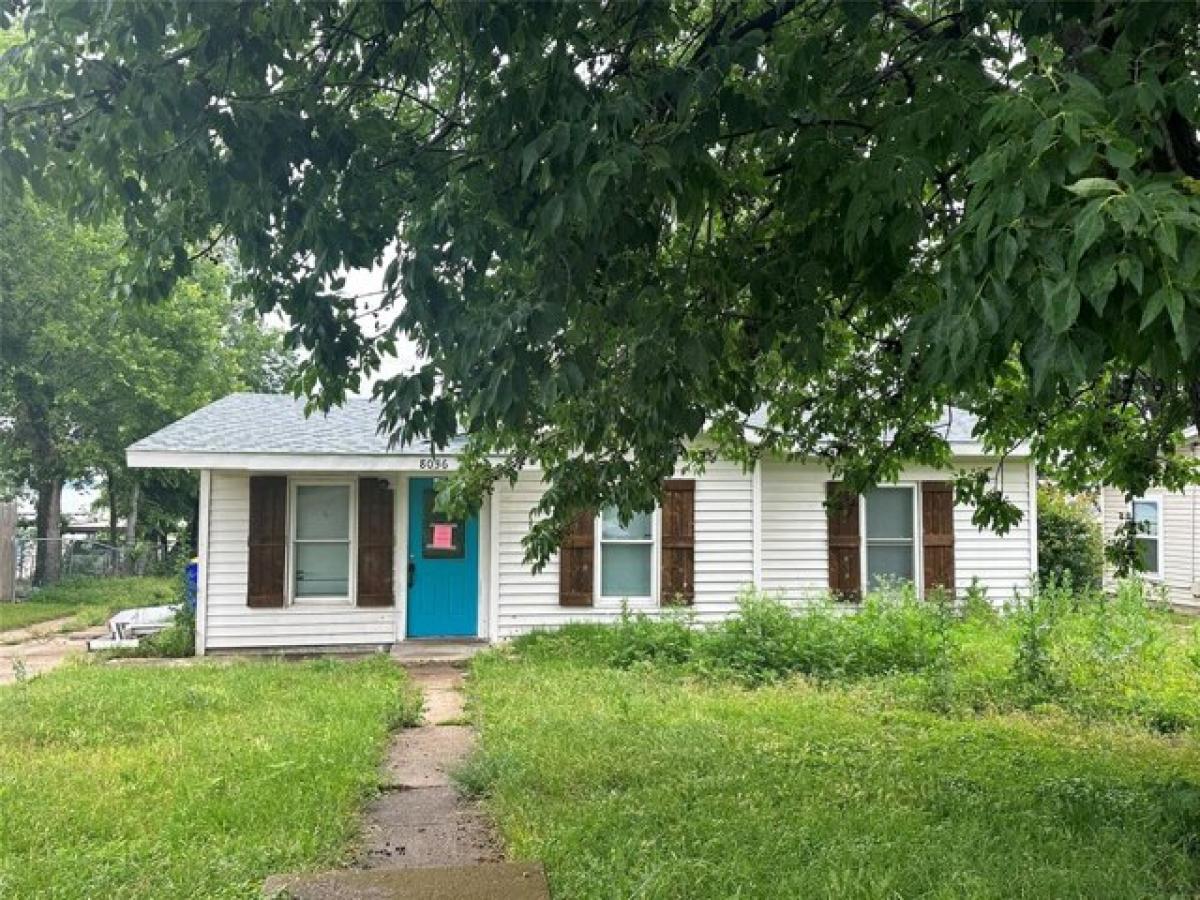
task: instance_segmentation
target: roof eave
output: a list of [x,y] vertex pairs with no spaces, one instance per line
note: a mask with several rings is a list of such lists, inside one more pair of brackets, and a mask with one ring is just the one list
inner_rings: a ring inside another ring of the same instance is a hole
[[[127,450],[127,464],[132,469],[170,469],[247,471],[256,472],[401,472],[405,471],[422,472],[450,471],[458,467],[457,455],[452,453],[431,454],[426,451],[415,452],[403,450],[391,453],[354,453],[220,452],[145,449],[134,446]],[[979,443],[958,442],[950,444],[954,458],[997,458]],[[1006,456],[1016,459],[1029,457],[1029,445],[1021,444]]]
[[229,452],[159,450],[131,447],[125,452],[129,468],[150,469],[175,469],[280,472],[349,472],[446,471],[457,468],[457,457],[447,453],[432,455],[427,452],[365,453],[313,453]]

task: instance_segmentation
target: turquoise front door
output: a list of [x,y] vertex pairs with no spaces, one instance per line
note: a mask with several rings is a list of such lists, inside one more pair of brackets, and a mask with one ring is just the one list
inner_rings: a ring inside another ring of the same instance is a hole
[[411,638],[430,637],[473,637],[477,635],[479,532],[477,515],[464,522],[450,519],[434,511],[434,478],[412,478],[409,482],[407,636]]

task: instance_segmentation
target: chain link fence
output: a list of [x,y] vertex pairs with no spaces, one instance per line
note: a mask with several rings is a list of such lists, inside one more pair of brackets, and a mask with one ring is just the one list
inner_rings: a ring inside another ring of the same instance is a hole
[[113,545],[89,538],[66,537],[57,541],[18,536],[14,540],[14,560],[16,593],[18,597],[28,596],[32,590],[36,570],[39,545],[44,545],[49,559],[56,553],[60,564],[59,571],[61,578],[78,577],[113,577],[150,574],[161,569],[166,563],[165,554],[159,545],[142,541],[131,545]]

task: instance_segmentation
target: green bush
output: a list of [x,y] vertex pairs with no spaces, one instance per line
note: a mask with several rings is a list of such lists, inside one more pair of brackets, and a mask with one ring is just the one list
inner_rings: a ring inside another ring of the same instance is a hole
[[142,638],[136,647],[123,648],[106,651],[105,658],[181,658],[195,656],[195,612],[185,603],[180,603],[171,624],[158,633]]
[[607,652],[608,661],[620,667],[626,667],[641,662],[647,662],[674,665],[690,662],[693,658],[698,638],[692,618],[684,611],[669,610],[660,618],[652,618],[643,614],[631,615],[626,609],[611,635],[611,645]]
[[1102,533],[1089,500],[1070,497],[1058,488],[1044,486],[1038,488],[1038,558],[1039,580],[1045,583],[1060,582],[1067,577],[1075,587],[1087,590],[1099,588],[1102,580],[1104,553]]
[[712,627],[699,628],[687,613],[673,612],[658,616],[624,614],[616,625],[570,625],[556,633],[537,633],[517,639],[515,649],[530,657],[558,656],[625,668],[639,664],[653,664],[688,668],[693,673],[732,678],[748,684],[760,684],[800,674],[823,680],[842,677],[854,678],[930,668],[945,658],[948,638],[949,603],[920,601],[910,587],[896,587],[871,594],[853,611],[822,597],[795,608],[779,598],[748,590],[740,596],[738,612]]
[[738,613],[710,629],[699,643],[698,656],[708,670],[727,672],[748,683],[763,683],[798,673],[822,680],[836,678],[857,678],[930,668],[944,656],[949,604],[920,601],[909,587],[885,589],[868,595],[861,607],[854,611],[826,599],[816,600],[795,610],[781,600],[749,591],[741,597]]
[[892,587],[868,595],[861,606],[851,607],[820,597],[796,606],[779,597],[748,591],[739,598],[739,611],[717,624],[702,628],[684,613],[624,615],[615,625],[579,624],[516,639],[513,650],[527,659],[620,668],[651,666],[690,677],[737,682],[752,688],[802,675],[828,687],[843,681],[887,704],[903,698],[939,712],[1002,711],[1050,707],[1090,717],[1124,718],[1163,733],[1188,730],[1200,723],[1200,627],[1178,623],[1157,609],[1153,593],[1140,581],[1121,582],[1113,595],[1076,588],[1067,576],[1036,585],[1001,610],[990,605],[980,589],[956,609],[947,596],[919,599],[909,587]]
[[162,631],[143,640],[142,645],[149,651],[147,655],[174,658],[190,657],[195,655],[195,614],[187,604],[183,603],[179,606],[172,624]]

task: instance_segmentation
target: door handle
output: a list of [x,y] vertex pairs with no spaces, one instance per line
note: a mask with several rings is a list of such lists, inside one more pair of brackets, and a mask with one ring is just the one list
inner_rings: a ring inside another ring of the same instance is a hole
[[407,585],[408,589],[411,589],[415,583],[415,579],[416,569],[414,560],[409,560],[407,566]]

